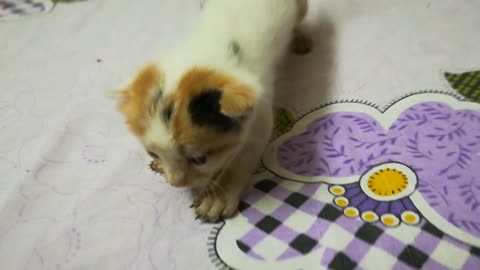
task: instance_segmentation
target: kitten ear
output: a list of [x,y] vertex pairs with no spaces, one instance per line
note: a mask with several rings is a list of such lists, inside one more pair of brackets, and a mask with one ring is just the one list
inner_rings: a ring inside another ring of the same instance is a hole
[[142,134],[145,130],[145,120],[152,97],[152,91],[158,88],[159,82],[160,84],[161,74],[158,68],[154,65],[148,65],[139,72],[131,83],[126,87],[122,89],[112,91],[112,93],[118,101],[117,105],[117,109],[126,117],[127,123],[131,129],[133,131],[138,134]]
[[222,90],[222,95],[220,101],[221,112],[227,116],[234,118],[244,118],[248,116],[252,111],[255,104],[255,96],[252,90],[246,87],[235,87]]

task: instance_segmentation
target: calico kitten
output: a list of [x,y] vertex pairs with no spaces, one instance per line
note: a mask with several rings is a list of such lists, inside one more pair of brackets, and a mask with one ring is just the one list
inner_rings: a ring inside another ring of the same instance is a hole
[[203,11],[200,20],[188,38],[176,48],[144,68],[134,77],[133,81],[119,92],[121,98],[118,107],[132,132],[140,139],[149,155],[164,166],[167,180],[174,187],[192,187],[196,195],[193,206],[198,217],[211,222],[234,215],[242,193],[249,187],[251,174],[258,164],[263,150],[271,135],[273,119],[272,107],[274,70],[296,35],[295,29],[307,12],[307,0],[202,0]]

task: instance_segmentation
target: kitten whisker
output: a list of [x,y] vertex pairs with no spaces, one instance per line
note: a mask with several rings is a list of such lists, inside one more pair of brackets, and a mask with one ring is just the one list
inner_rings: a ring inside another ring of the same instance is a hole
[[212,191],[214,195],[214,198],[218,196],[217,195],[215,191],[215,187],[210,184],[212,183],[208,183],[208,186]]
[[204,185],[200,186],[202,187],[202,191],[204,191],[206,193],[207,197],[207,198],[211,199],[210,194],[208,191],[208,190]]
[[223,187],[222,187],[216,182],[212,182],[210,183],[216,185],[214,186],[220,189],[223,193],[227,193],[226,192]]

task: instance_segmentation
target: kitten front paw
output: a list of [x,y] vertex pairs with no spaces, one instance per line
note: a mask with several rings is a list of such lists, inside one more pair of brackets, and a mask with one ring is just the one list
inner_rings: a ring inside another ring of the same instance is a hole
[[194,201],[192,207],[194,207],[197,218],[205,222],[211,222],[213,223],[218,221],[222,218],[228,218],[232,216],[236,213],[239,202],[239,199],[229,198],[223,194],[221,194],[217,191],[218,195],[212,192],[208,193],[202,193],[197,196]]

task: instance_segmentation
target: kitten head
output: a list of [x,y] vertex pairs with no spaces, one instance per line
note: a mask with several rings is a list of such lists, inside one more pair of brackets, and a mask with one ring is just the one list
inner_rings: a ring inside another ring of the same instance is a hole
[[249,84],[229,76],[221,72],[205,68],[191,68],[176,78],[171,78],[157,65],[153,64],[144,68],[126,88],[121,91],[121,99],[118,105],[119,111],[125,116],[127,124],[132,132],[140,139],[149,155],[164,166],[167,180],[174,186],[189,186],[194,187],[207,185],[220,176],[242,146],[249,128],[250,121],[255,111],[256,96],[254,87]]

